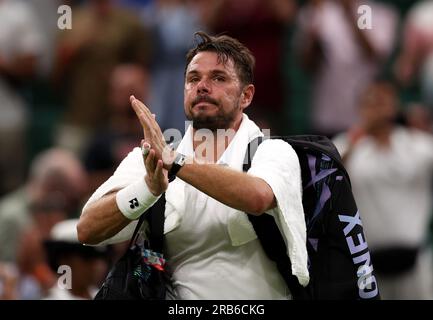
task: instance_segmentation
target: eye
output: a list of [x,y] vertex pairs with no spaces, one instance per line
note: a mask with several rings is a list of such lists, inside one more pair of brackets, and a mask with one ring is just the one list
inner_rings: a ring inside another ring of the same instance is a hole
[[215,81],[220,82],[224,82],[226,80],[224,76],[217,75],[219,76],[215,76],[214,79]]
[[192,76],[194,77],[190,77],[188,80],[188,82],[192,83],[196,83],[197,82],[200,80],[197,76]]

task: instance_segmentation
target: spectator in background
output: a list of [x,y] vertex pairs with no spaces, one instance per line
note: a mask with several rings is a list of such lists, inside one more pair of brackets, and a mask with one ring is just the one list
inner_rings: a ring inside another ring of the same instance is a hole
[[[358,122],[357,107],[357,101],[362,89],[379,73],[382,64],[389,56],[393,48],[398,19],[395,10],[387,6],[370,1],[346,0],[310,0],[306,6],[301,10],[299,17],[299,32],[295,39],[302,62],[306,69],[312,73],[313,77],[311,124],[314,132],[330,136],[347,129]],[[361,4],[370,6],[372,15],[372,29],[361,29],[357,26],[359,17],[357,10]]]
[[432,207],[433,136],[418,130],[396,126],[395,121],[398,101],[394,87],[386,81],[376,81],[369,86],[361,97],[360,106],[360,121],[347,132],[336,137],[334,141],[342,156],[351,179],[354,194],[359,210],[362,214],[367,239],[371,252],[371,256],[381,289],[381,298],[386,299],[433,299],[432,264],[431,250],[427,248],[428,230]]
[[44,45],[42,36],[36,19],[29,5],[23,1],[7,0],[0,0],[0,119],[0,147],[2,151],[0,157],[0,196],[12,190],[22,183],[24,178],[25,150],[25,137],[28,113],[25,101],[20,92],[23,84],[34,76],[37,69],[38,59]]
[[273,134],[280,134],[286,124],[283,115],[284,98],[283,93],[288,88],[283,88],[283,74],[282,70],[283,52],[283,43],[287,24],[291,22],[296,11],[295,1],[289,0],[271,0],[267,1],[255,0],[223,0],[210,3],[205,1],[201,4],[208,10],[202,14],[210,30],[215,33],[224,33],[238,39],[250,49],[256,58],[255,75],[254,84],[256,88],[256,92],[252,107],[246,110],[261,128],[270,128]]
[[[41,153],[32,161],[29,178],[26,184],[17,190],[7,195],[0,200],[0,261],[5,261],[15,263],[17,251],[18,241],[22,232],[32,224],[31,206],[39,200],[48,197],[53,201],[59,198],[67,200],[70,206],[71,215],[73,210],[77,210],[80,204],[81,198],[85,196],[87,185],[86,177],[82,166],[76,157],[69,152],[61,149],[50,149]],[[63,180],[58,180],[60,176]]]
[[64,281],[60,279],[51,287],[48,294],[44,299],[53,300],[72,300],[93,299],[98,289],[98,280],[102,277],[106,275],[108,268],[107,260],[109,252],[107,246],[96,247],[88,246],[83,246],[78,240],[76,226],[79,219],[70,219],[56,224],[51,231],[49,239],[44,242],[44,246],[46,251],[50,267],[54,273],[57,273],[60,266],[66,266],[70,268],[70,278],[66,279],[69,271],[63,272],[58,276],[66,277]]
[[195,1],[173,0],[155,0],[146,10],[144,16],[144,22],[152,31],[154,44],[153,57],[151,65],[151,88],[150,104],[163,130],[171,128],[184,132],[186,119],[182,109],[183,101],[184,67],[184,62],[185,56],[191,46],[191,35],[196,31],[204,29],[201,21],[200,12]]
[[111,176],[113,170],[119,165],[121,161],[129,152],[133,148],[139,144],[140,142],[138,137],[142,134],[142,127],[137,123],[134,111],[130,106],[129,97],[132,94],[142,101],[148,101],[150,80],[148,72],[140,65],[128,64],[122,64],[115,67],[109,78],[108,104],[106,108],[109,112],[109,118],[105,125],[99,129],[91,139],[84,154],[84,164],[89,176],[89,190],[94,191],[103,182]]
[[65,0],[26,0],[34,14],[40,28],[39,32],[44,36],[44,45],[41,49],[41,53],[38,67],[39,75],[44,78],[49,76],[51,74],[54,55],[54,47],[58,30],[59,32],[58,25],[59,13],[57,12],[60,5],[67,4],[72,5]]
[[[30,211],[32,223],[21,233],[18,241],[17,260],[17,265],[23,287],[20,291],[20,295],[22,299],[37,299],[45,295],[48,290],[55,282],[56,276],[54,272],[49,268],[43,246],[43,242],[49,237],[52,228],[59,222],[68,218],[69,209],[66,200],[65,194],[53,190],[54,196],[47,194],[42,198],[35,200],[31,205]],[[65,179],[60,175],[56,176],[54,184],[63,183],[59,180]]]
[[401,52],[397,60],[396,67],[396,76],[400,83],[404,87],[408,87],[412,84],[420,84],[422,102],[428,106],[433,111],[433,1],[428,0],[426,1],[421,1],[413,6],[409,12],[406,19],[404,29]]
[[108,79],[113,69],[117,64],[125,62],[137,63],[145,67],[148,62],[151,43],[148,34],[141,24],[137,16],[114,5],[114,0],[92,0],[87,4],[75,8],[73,18],[73,28],[64,30],[59,37],[57,47],[57,58],[55,66],[55,79],[64,86],[67,107],[64,122],[59,129],[57,141],[60,145],[67,147],[81,154],[89,138],[96,128],[106,123],[109,113],[107,107],[108,87]]

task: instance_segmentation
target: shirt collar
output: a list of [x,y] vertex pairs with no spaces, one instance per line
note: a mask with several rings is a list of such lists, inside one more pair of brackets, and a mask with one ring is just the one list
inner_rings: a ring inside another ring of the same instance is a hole
[[[249,118],[246,114],[243,114],[242,120],[240,126],[231,142],[218,161],[217,164],[226,165],[240,169],[242,168],[242,164],[248,143],[258,137],[263,135],[259,127],[252,121]],[[188,156],[192,157],[194,156],[193,145],[193,130],[192,125],[189,125],[182,140],[177,149],[180,152]]]

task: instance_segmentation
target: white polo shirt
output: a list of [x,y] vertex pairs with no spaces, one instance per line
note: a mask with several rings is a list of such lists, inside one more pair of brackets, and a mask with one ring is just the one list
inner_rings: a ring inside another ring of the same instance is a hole
[[[166,193],[165,223],[164,228],[166,249],[165,253],[172,271],[175,290],[175,299],[289,299],[290,294],[274,263],[267,258],[245,213],[229,207],[206,195],[178,178],[171,183]],[[308,282],[306,239],[306,229],[302,204],[301,175],[297,155],[290,145],[281,140],[266,140],[258,148],[248,173],[261,178],[270,185],[277,199],[278,207],[266,213],[274,216],[288,247],[288,254],[292,262],[292,271],[305,286]],[[145,170],[140,149],[136,147],[124,160],[112,177],[93,194],[88,203],[92,202],[114,189],[124,187],[145,174]],[[241,171],[247,144],[261,133],[258,127],[245,115],[241,126],[227,149],[217,163]],[[190,127],[178,148],[179,152],[192,156],[192,131]],[[115,236],[104,243],[111,243],[129,239],[136,224],[131,223]]]

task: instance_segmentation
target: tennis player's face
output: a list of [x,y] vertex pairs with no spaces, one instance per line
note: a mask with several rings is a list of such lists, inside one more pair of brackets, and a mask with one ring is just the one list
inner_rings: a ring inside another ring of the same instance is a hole
[[235,123],[239,123],[244,109],[248,106],[251,100],[245,99],[245,92],[237,73],[233,60],[229,59],[225,64],[219,61],[216,53],[212,52],[200,52],[193,58],[188,66],[186,71],[184,93],[184,106],[187,119],[192,120],[194,129],[200,129],[204,128],[212,130],[221,129],[228,129],[233,127]]

